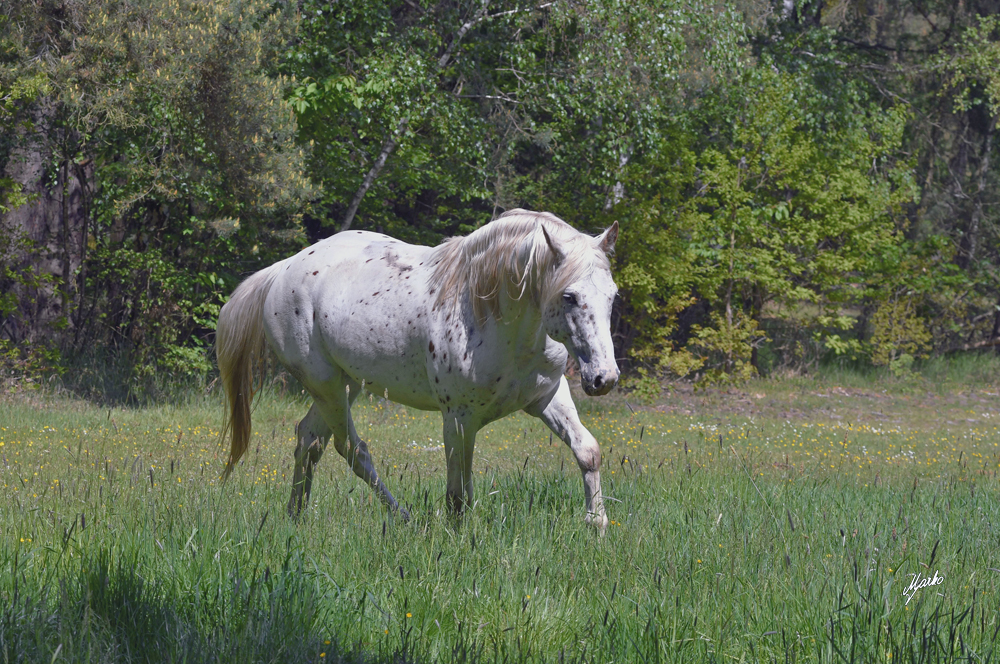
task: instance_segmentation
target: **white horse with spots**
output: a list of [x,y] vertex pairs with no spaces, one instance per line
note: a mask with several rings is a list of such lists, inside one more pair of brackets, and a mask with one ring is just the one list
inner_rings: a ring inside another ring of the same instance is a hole
[[588,395],[604,395],[616,384],[619,374],[613,353],[609,318],[616,293],[608,258],[618,236],[617,222],[596,239],[580,233],[550,213],[512,210],[466,237],[452,239],[437,247],[414,246],[377,233],[354,231],[337,234],[249,277],[238,287],[219,315],[216,344],[220,374],[230,405],[222,435],[232,434],[227,476],[248,447],[255,371],[267,346],[310,393],[315,401],[297,428],[294,475],[288,512],[295,517],[308,501],[314,469],[329,439],[353,469],[388,506],[408,517],[379,478],[366,445],[356,431],[349,409],[363,388],[414,408],[443,412],[448,506],[457,513],[473,499],[472,459],[476,433],[484,426],[519,409],[539,418],[570,447],[583,474],[587,521],[603,531],[607,523],[600,482],[601,453],[597,441],[580,422],[564,372],[568,348],[580,365],[583,388]]

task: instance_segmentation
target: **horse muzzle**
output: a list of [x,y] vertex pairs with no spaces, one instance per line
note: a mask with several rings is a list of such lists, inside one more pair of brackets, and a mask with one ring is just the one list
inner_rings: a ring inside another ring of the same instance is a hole
[[619,373],[616,369],[611,371],[597,372],[592,375],[583,373],[581,380],[584,391],[588,396],[599,396],[604,395],[611,391],[617,383],[619,378]]

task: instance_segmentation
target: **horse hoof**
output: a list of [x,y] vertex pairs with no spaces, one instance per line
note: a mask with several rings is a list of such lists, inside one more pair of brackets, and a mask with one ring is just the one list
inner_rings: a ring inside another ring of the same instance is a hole
[[603,537],[605,535],[609,520],[605,514],[597,514],[589,513],[585,518],[585,523],[590,526],[596,529],[599,535]]

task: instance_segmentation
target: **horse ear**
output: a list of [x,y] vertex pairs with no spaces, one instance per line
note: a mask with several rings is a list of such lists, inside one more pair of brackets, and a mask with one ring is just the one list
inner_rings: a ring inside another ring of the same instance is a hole
[[598,247],[607,254],[612,253],[618,238],[619,230],[619,225],[617,221],[614,221],[612,225],[598,238]]
[[565,257],[565,252],[549,234],[544,225],[542,225],[541,228],[546,242],[556,258],[556,263],[561,263]]

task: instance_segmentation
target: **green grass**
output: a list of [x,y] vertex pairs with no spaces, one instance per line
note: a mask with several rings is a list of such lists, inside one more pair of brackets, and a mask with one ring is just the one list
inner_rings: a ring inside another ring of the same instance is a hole
[[[193,397],[182,405],[111,411],[68,400],[0,402],[0,655],[3,661],[449,662],[474,661],[985,661],[993,658],[1000,624],[997,475],[1000,453],[995,394],[957,395],[930,417],[910,394],[881,400],[825,384],[756,384],[745,393],[712,392],[691,399],[686,413],[634,408],[620,399],[582,400],[582,416],[604,448],[603,482],[612,524],[602,539],[584,525],[582,482],[570,453],[533,418],[513,416],[482,431],[476,448],[477,502],[459,522],[444,514],[444,466],[439,417],[371,400],[354,411],[388,487],[414,514],[407,524],[388,514],[331,448],[318,467],[310,509],[297,524],[286,517],[294,421],[307,410],[302,399],[265,397],[255,413],[255,435],[245,461],[225,486],[217,479],[225,456],[216,443],[221,410],[216,395]],[[912,574],[935,575],[944,583],[902,596]],[[745,397],[755,410],[743,412],[732,405]]]

